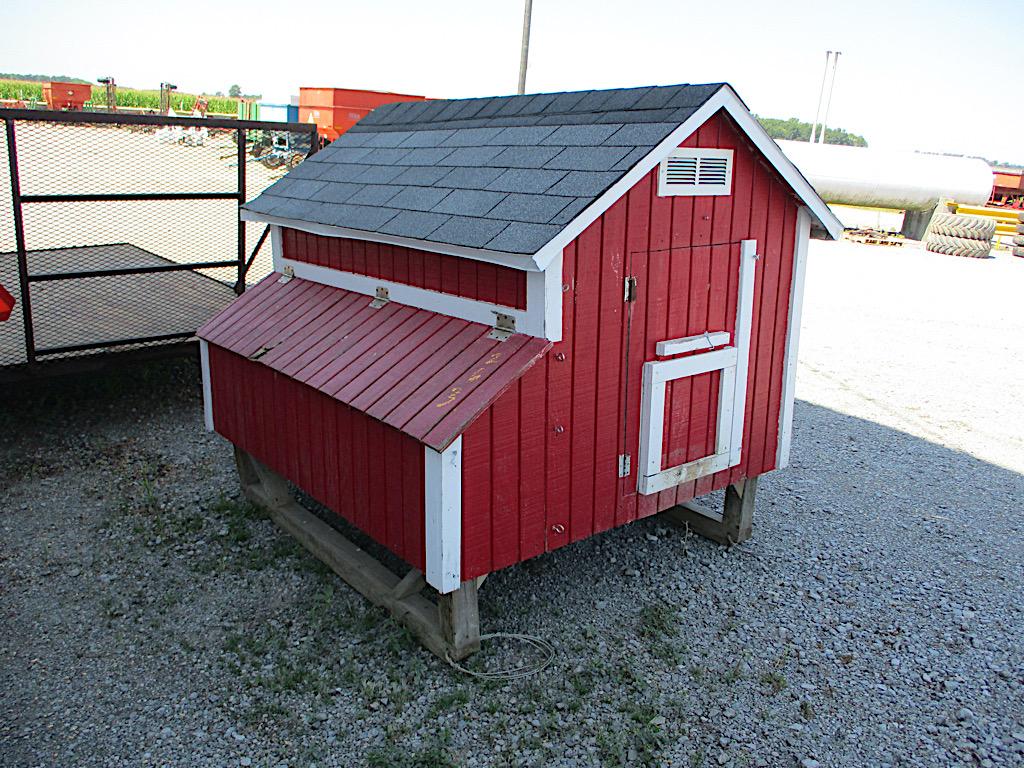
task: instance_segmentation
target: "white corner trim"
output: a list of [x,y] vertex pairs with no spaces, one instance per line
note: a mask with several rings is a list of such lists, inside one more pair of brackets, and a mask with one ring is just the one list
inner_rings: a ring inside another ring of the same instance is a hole
[[240,215],[242,220],[263,222],[325,236],[348,238],[363,241],[382,243],[442,254],[452,255],[514,268],[526,271],[538,271],[542,269],[535,264],[533,256],[526,254],[517,254],[434,242],[360,230],[257,213],[243,208]]
[[[510,315],[515,320],[515,332],[542,338],[549,338],[548,332],[559,337],[551,340],[558,341],[561,335],[561,315],[557,325],[547,326],[545,304],[531,304],[528,279],[527,309],[523,310],[493,303],[485,302],[373,277],[334,269],[281,257],[275,259],[275,271],[282,271],[287,267],[291,267],[295,277],[374,297],[378,287],[387,287],[389,300],[400,304],[491,326],[495,325],[496,313]],[[537,273],[543,282],[555,279],[544,273]]]
[[718,111],[722,109],[732,116],[740,128],[778,171],[809,209],[820,224],[835,240],[842,233],[842,225],[811,185],[752,115],[731,87],[723,86],[683,123],[579,215],[533,256],[538,269],[543,269],[571,242],[630,189]]
[[[755,240],[741,241],[735,345],[703,352],[686,357],[645,362],[642,371],[642,389],[638,481],[638,492],[647,495],[738,465],[741,459],[753,309],[753,291],[757,256]],[[720,370],[715,453],[701,458],[665,469],[661,468],[667,382],[716,370]],[[703,335],[691,338],[705,339]]]
[[199,339],[203,402],[204,420],[206,430],[212,432],[214,430],[212,392],[209,357],[209,353],[208,342],[203,339]]
[[426,581],[442,594],[452,592],[461,586],[461,555],[462,439],[460,435],[442,453],[424,445],[425,519]]
[[536,326],[538,316],[540,316],[542,333],[530,333],[555,342],[562,341],[562,303],[563,299],[562,286],[562,255],[560,254],[541,272],[528,272],[526,276],[527,282],[527,312],[531,318],[530,327]]
[[798,212],[796,230],[796,240],[787,327],[783,374],[783,390],[780,414],[776,468],[781,469],[789,465],[795,400],[795,389],[807,261],[808,242],[810,234],[811,224],[810,216],[805,207],[801,207]]
[[279,265],[284,256],[283,249],[281,225],[270,225],[272,264],[273,271],[278,272],[282,271]]

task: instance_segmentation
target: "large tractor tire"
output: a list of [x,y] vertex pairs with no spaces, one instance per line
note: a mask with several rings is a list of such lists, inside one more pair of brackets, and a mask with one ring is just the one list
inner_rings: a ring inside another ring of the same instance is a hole
[[1024,246],[1024,234],[1018,234],[1013,237],[1013,244],[1016,246]]
[[1016,230],[1018,234],[1024,234],[1024,223],[1023,223],[1016,225]]
[[956,256],[975,258],[987,258],[990,253],[990,243],[986,241],[948,236],[931,232],[925,243],[926,250],[937,253]]
[[955,214],[936,214],[931,221],[930,233],[952,237],[982,241],[989,241],[994,237],[996,226],[996,220],[987,218]]
[[1024,258],[1024,247],[1017,246],[1012,248],[1012,252],[1014,256]]

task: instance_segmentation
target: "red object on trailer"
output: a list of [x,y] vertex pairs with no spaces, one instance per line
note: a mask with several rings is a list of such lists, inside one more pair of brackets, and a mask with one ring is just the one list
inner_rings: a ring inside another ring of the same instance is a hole
[[404,101],[424,101],[427,97],[421,96],[395,93],[335,88],[301,87],[299,99],[299,122],[310,122],[318,125],[318,133],[332,142],[375,108],[385,104]]
[[[842,225],[726,84],[397,104],[381,108],[245,206],[245,217],[272,225],[275,273],[201,328],[207,425],[413,565],[443,595],[490,572],[722,489],[750,501],[754,478],[788,463],[804,265],[810,231],[835,239]],[[745,526],[719,518],[723,539],[749,536],[749,509]]]
[[75,83],[55,81],[43,83],[42,90],[43,98],[50,110],[82,111],[85,103],[92,98],[92,86],[87,83]]
[[8,320],[15,305],[16,301],[14,297],[0,284],[0,322]]

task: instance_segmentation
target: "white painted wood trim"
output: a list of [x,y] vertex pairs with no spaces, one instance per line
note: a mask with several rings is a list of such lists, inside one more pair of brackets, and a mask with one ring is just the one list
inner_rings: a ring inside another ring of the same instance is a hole
[[538,268],[542,269],[571,242],[631,188],[720,109],[725,109],[806,205],[819,223],[836,240],[844,227],[806,179],[756,120],[731,87],[725,85],[691,116],[630,170],[535,254],[534,259]]
[[283,251],[282,232],[281,226],[277,225],[271,225],[270,229],[272,264],[273,270],[281,273],[280,262],[284,255]]
[[533,334],[555,342],[562,340],[562,274],[563,258],[560,253],[542,272],[527,272],[527,312],[531,314],[536,310],[543,312],[543,333]]
[[389,300],[402,304],[490,326],[495,324],[496,312],[514,317],[516,332],[541,338],[549,338],[546,334],[549,330],[560,338],[561,324],[551,329],[545,328],[546,317],[544,304],[531,308],[528,292],[527,311],[439,292],[373,277],[342,271],[285,258],[276,259],[275,270],[280,271],[287,267],[292,267],[295,277],[375,297],[378,286],[388,288]]
[[[638,487],[640,494],[651,494],[736,465],[741,461],[753,308],[753,291],[757,258],[756,240],[741,241],[736,326],[736,345],[680,358],[645,362],[642,371],[642,386]],[[720,369],[718,411],[715,454],[666,469],[661,467],[664,426],[666,382]]]
[[382,243],[477,260],[527,271],[540,271],[532,255],[518,254],[452,245],[390,235],[262,214],[242,208],[240,216],[242,220],[262,222],[303,231],[314,234],[336,237],[342,237],[365,241]]
[[795,390],[807,262],[808,243],[811,226],[811,218],[806,208],[802,207],[798,210],[793,272],[791,287],[784,362],[784,376],[782,400],[781,404],[776,469],[788,467],[790,456],[794,410],[795,404]]
[[[709,148],[682,148],[676,147],[659,163],[658,186],[658,195],[662,197],[675,196],[727,196],[732,194],[732,182],[734,159],[733,149]],[[695,183],[691,185],[671,185],[668,180],[668,171],[669,161],[673,158],[694,158],[698,161],[695,166]],[[717,158],[726,160],[726,170],[723,183],[715,185],[700,184],[700,163],[703,158]]]
[[199,339],[203,402],[204,422],[206,430],[211,432],[214,431],[212,392],[209,358],[208,341]]
[[722,331],[715,331],[692,336],[669,340],[661,341],[656,344],[656,355],[661,356],[670,356],[698,350],[708,350],[730,343],[730,332]]
[[461,554],[462,440],[460,435],[442,453],[424,445],[426,581],[443,595],[456,590],[461,585]]

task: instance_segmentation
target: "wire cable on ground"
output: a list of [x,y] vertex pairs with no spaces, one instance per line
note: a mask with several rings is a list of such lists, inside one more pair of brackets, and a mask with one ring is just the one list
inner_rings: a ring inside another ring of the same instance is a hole
[[454,661],[446,653],[446,659],[450,666],[461,672],[480,679],[491,680],[511,681],[525,678],[540,672],[550,665],[555,655],[555,649],[550,643],[538,637],[522,634],[498,632],[480,635],[481,642],[489,639],[500,638],[518,640],[532,646],[543,655],[539,660],[506,670],[483,671],[471,670]]

